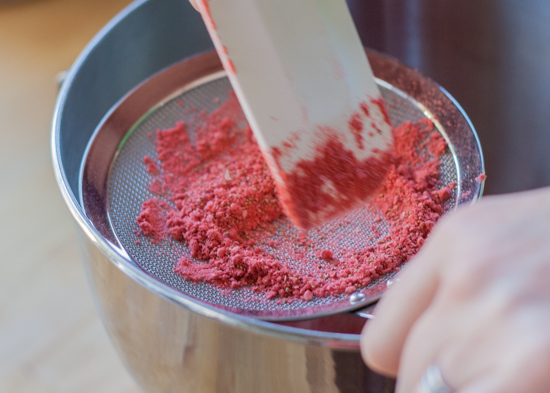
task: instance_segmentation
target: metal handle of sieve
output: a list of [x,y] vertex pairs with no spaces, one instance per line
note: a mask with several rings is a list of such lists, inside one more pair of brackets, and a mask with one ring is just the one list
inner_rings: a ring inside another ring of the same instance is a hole
[[373,312],[377,303],[377,302],[374,303],[366,307],[359,310],[354,311],[355,314],[366,319],[374,319],[374,317]]
[[[378,301],[378,299],[371,304],[361,309],[357,310],[354,311],[355,314],[361,317],[368,319],[374,319],[375,317],[373,313]],[[400,280],[396,277],[393,278],[386,281],[386,286],[389,287]]]

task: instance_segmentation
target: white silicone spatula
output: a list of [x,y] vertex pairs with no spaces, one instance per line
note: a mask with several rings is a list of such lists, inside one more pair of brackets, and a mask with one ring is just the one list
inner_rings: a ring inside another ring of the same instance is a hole
[[279,197],[289,218],[300,228],[307,229],[357,206],[365,201],[379,186],[391,162],[392,142],[390,121],[346,4],[344,0],[197,0],[198,6],[230,80],[277,184]]

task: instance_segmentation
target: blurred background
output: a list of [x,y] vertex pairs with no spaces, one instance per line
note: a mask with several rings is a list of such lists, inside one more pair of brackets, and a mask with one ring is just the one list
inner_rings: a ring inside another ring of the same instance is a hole
[[89,40],[118,12],[131,0],[52,0],[0,1],[0,296],[0,392],[13,393],[90,392],[134,393],[138,391],[115,354],[98,317],[84,275],[71,217],[62,200],[53,176],[50,154],[50,124],[57,93],[56,74],[69,68]]
[[[52,173],[49,142],[51,118],[57,93],[56,75],[70,66],[87,43],[116,13],[129,4],[131,0],[0,0],[0,348],[0,392],[102,392],[131,393],[138,392],[111,347],[95,310],[82,268],[71,217],[60,196]],[[506,193],[550,185],[550,3],[546,0],[348,0],[360,34],[366,45],[389,54],[429,76],[446,88],[466,110],[478,132],[485,155],[487,172],[486,194]]]
[[518,191],[550,185],[550,2],[546,0],[464,0],[452,1],[430,0],[348,0],[364,45],[391,55],[435,80],[453,95],[466,111],[478,132],[485,158],[487,177],[485,195]]

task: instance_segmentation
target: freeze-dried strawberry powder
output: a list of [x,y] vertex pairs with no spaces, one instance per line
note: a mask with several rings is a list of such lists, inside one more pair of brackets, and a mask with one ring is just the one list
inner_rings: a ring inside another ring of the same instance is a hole
[[[378,215],[374,221],[386,223],[383,235],[375,224],[370,230],[379,236],[368,238],[359,247],[343,246],[341,242],[331,241],[331,235],[346,225],[346,218],[330,222],[318,233],[324,233],[322,248],[308,233],[285,232],[289,225],[277,225],[285,220],[276,192],[275,185],[258,146],[245,120],[235,95],[231,97],[210,114],[203,112],[197,114],[191,125],[180,121],[173,129],[159,130],[153,135],[157,157],[144,157],[144,164],[152,178],[149,189],[158,196],[145,201],[137,221],[139,235],[157,243],[164,242],[170,237],[185,243],[190,251],[177,262],[173,270],[187,280],[208,282],[223,290],[247,287],[266,296],[284,301],[353,293],[381,275],[394,271],[417,252],[444,211],[444,202],[453,194],[454,183],[442,188],[440,158],[447,148],[445,141],[429,120],[404,124],[394,129],[395,149],[394,161],[377,195],[365,209]],[[309,262],[313,259],[315,268],[301,268],[300,261]],[[294,262],[276,255],[290,255]]]

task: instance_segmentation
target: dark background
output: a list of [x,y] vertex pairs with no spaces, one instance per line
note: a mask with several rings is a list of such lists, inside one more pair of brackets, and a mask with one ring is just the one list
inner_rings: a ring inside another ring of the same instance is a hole
[[550,1],[546,0],[349,0],[348,2],[365,46],[387,53],[435,80],[457,99],[471,119],[478,133],[484,153],[487,176],[485,194],[507,193],[550,185]]

